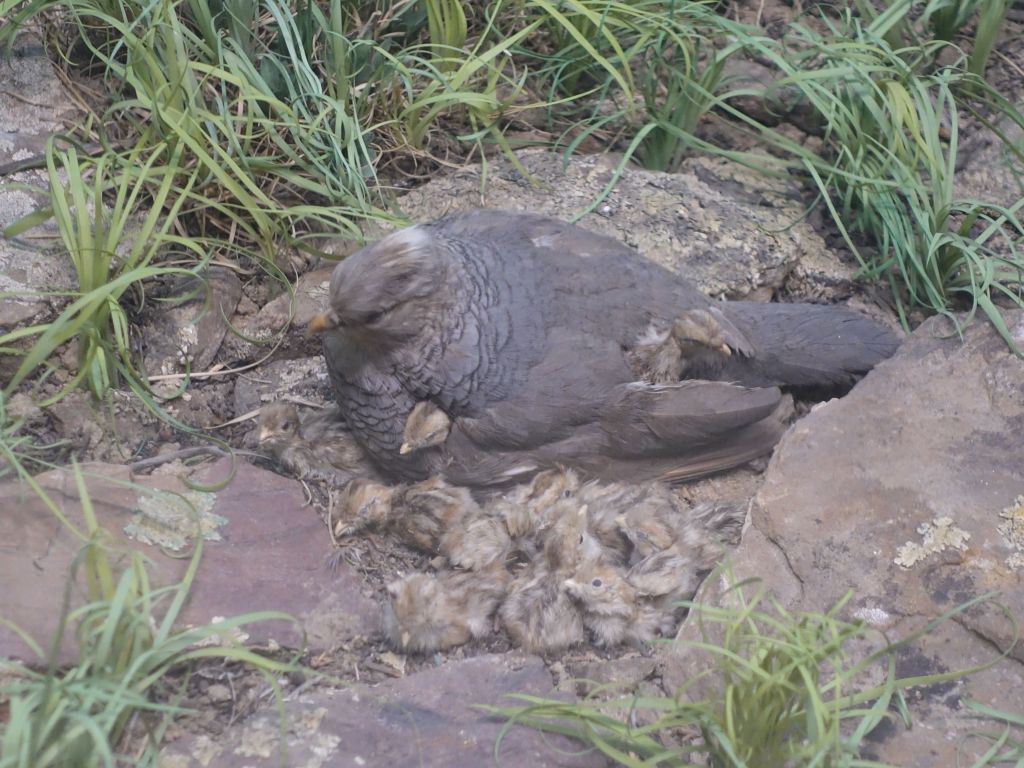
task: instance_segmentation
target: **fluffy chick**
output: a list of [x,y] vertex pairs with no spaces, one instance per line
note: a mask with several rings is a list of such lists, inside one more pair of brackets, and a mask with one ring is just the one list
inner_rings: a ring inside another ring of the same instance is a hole
[[560,652],[585,640],[583,621],[581,613],[565,591],[561,577],[540,567],[528,567],[512,581],[508,595],[499,612],[501,622],[512,642],[517,646],[529,652],[545,654]]
[[687,519],[680,504],[670,489],[662,483],[647,483],[637,487],[638,492],[624,512],[616,517],[615,523],[633,547],[632,560],[634,562],[672,545],[678,538]]
[[512,549],[523,562],[532,562],[543,547],[547,530],[554,521],[566,513],[575,513],[580,506],[573,501],[582,484],[578,476],[574,471],[566,469],[553,469],[538,473],[531,482],[511,490],[503,495],[494,497],[486,503],[485,510],[488,514],[503,521],[511,541]]
[[683,378],[689,370],[699,364],[703,367],[717,367],[732,354],[724,331],[712,312],[704,309],[696,309],[683,312],[668,329],[652,322],[636,340],[630,352],[630,359],[635,374],[642,379],[654,383],[674,383]]
[[468,570],[481,570],[494,563],[504,564],[511,547],[511,540],[504,523],[501,519],[485,514],[469,514],[464,517],[460,524],[453,527],[444,532],[439,541],[439,550],[453,566]]
[[428,401],[421,401],[415,406],[406,421],[400,453],[405,454],[444,443],[448,436],[451,428],[451,421],[447,414],[434,404]]
[[405,653],[428,653],[463,644],[473,638],[485,636],[490,630],[494,613],[506,593],[508,576],[504,569],[497,568],[484,572],[444,571],[436,575],[415,573],[388,585],[387,590],[392,599],[384,613],[384,629],[387,639],[396,650]]
[[259,446],[272,454],[286,471],[299,479],[324,481],[339,487],[356,475],[376,478],[376,473],[350,432],[338,408],[330,407],[301,416],[296,405],[285,401],[279,401],[262,407],[257,420],[257,437]]
[[601,646],[613,646],[624,642],[627,636],[630,620],[635,611],[636,603],[635,590],[608,564],[598,559],[592,559],[583,563],[573,576],[563,581],[566,592],[581,610],[584,625],[591,634],[594,644]]
[[690,511],[689,516],[694,525],[712,534],[722,543],[731,546],[735,546],[739,544],[746,519],[747,505],[730,502],[705,502],[696,506]]
[[331,500],[331,519],[336,521],[334,531],[337,537],[351,536],[365,529],[384,529],[393,522],[396,514],[394,499],[403,493],[403,486],[393,487],[372,481],[358,478],[349,483],[339,495]]
[[407,487],[394,502],[396,511],[389,529],[408,546],[433,554],[437,554],[443,534],[461,525],[464,517],[468,515],[478,516],[481,510],[466,488],[451,486],[439,477],[434,477]]
[[692,598],[706,575],[714,566],[720,551],[712,547],[689,547],[681,543],[677,543],[664,550],[653,554],[632,566],[624,577],[635,588],[639,609],[654,620],[660,633],[666,635],[675,631],[682,609],[677,603]]
[[568,574],[574,571],[582,561],[600,557],[603,553],[601,544],[590,531],[588,525],[588,509],[586,505],[580,506],[573,502],[571,506],[567,503],[562,512],[544,529],[543,548],[540,557],[541,567],[554,574]]

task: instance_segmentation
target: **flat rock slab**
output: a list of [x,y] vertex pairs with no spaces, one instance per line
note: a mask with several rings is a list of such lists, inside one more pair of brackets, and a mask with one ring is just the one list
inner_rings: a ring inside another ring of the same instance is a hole
[[[1000,591],[998,602],[1024,621],[1024,364],[984,321],[976,320],[960,343],[942,318],[925,322],[891,359],[881,364],[844,398],[821,405],[792,427],[777,447],[752,512],[753,525],[732,557],[736,579],[758,577],[788,609],[825,611],[853,589],[843,618],[861,620],[896,639],[906,636],[947,611],[980,595]],[[897,659],[897,675],[907,677],[963,670],[996,660],[994,667],[967,680],[916,688],[909,698],[915,726],[909,731],[898,725],[878,733],[868,752],[898,766],[956,766],[957,750],[974,757],[986,748],[981,740],[960,741],[969,733],[1000,731],[997,722],[979,723],[962,705],[967,697],[1020,715],[1024,685],[1024,649],[1019,645],[1001,661],[998,652],[1010,648],[1014,626],[994,604],[983,604],[966,611],[901,651]],[[1024,311],[1006,312],[1006,322],[1018,345],[1024,345]],[[678,685],[688,673],[681,657],[674,681]],[[718,585],[708,583],[704,593],[715,603]]]
[[[304,633],[311,651],[327,649],[378,632],[379,606],[359,575],[342,561],[332,570],[323,563],[329,550],[329,535],[313,508],[304,505],[304,488],[294,480],[239,462],[234,478],[223,489],[211,493],[190,490],[172,474],[133,478],[124,466],[87,464],[89,493],[100,525],[110,533],[111,547],[119,562],[126,563],[129,550],[141,551],[151,562],[150,577],[155,587],[179,582],[187,566],[197,513],[205,536],[202,559],[180,623],[193,626],[254,611],[281,611],[291,615],[299,622],[266,622],[244,626],[248,643],[264,643],[272,640],[285,647],[301,647]],[[0,488],[4,509],[0,524],[0,616],[18,625],[45,648],[56,628],[67,578],[82,544],[27,488],[11,482]],[[36,478],[74,525],[81,527],[83,521],[73,474],[61,469]],[[0,625],[0,656],[36,661],[24,643],[9,629]],[[221,460],[192,478],[195,482],[212,483],[229,477],[231,461]],[[78,572],[74,583],[73,606],[85,600],[84,576]],[[62,647],[61,660],[73,661],[75,650],[68,638]]]
[[214,741],[205,736],[191,737],[166,746],[161,755],[161,768],[195,768],[215,765],[219,768],[275,768],[282,765],[333,768],[356,766],[417,766],[421,768],[479,768],[498,764],[504,768],[585,768],[608,765],[602,757],[591,752],[581,753],[573,742],[519,727],[509,730],[495,756],[495,745],[505,720],[473,708],[475,704],[506,706],[516,703],[505,696],[516,692],[549,697],[553,692],[551,679],[540,659],[513,654],[475,657],[370,687],[360,685],[345,689],[319,690],[286,703],[286,735],[282,744],[280,716],[273,705],[225,732]]

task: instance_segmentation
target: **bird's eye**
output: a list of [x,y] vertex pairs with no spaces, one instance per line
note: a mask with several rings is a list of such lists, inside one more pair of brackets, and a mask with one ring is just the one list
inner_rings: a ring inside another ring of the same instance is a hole
[[372,324],[378,321],[386,314],[385,310],[381,309],[373,312],[368,315],[365,319],[365,324]]
[[599,578],[595,578],[592,582],[592,586],[596,588],[597,588],[601,587],[603,583],[601,579]]
[[637,537],[641,540],[645,541],[649,539],[648,534],[642,531],[638,531],[640,532],[637,532]]
[[570,498],[572,495],[572,491],[571,489],[567,489],[563,491],[562,496],[564,498]]

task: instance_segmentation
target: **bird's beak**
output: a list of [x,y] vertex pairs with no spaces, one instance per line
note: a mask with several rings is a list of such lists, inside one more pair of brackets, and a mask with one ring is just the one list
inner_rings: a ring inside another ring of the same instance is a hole
[[312,318],[307,327],[306,336],[308,337],[318,333],[338,327],[338,320],[337,316],[334,312],[329,310],[329,311],[319,314]]
[[401,635],[401,643],[403,648],[407,647],[411,638],[409,631],[404,631]]
[[413,446],[409,442],[405,442],[400,446],[399,453],[402,455],[408,454],[414,450]]
[[731,356],[732,352],[730,348],[727,344],[723,343],[718,349],[724,356],[729,357]]
[[257,440],[260,444],[264,443],[271,435],[271,431],[266,429],[261,429],[258,433]]

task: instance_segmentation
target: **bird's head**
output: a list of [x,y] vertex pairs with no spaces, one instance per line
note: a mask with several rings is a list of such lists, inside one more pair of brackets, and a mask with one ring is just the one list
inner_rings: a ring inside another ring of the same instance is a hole
[[299,417],[298,410],[294,404],[288,402],[280,401],[266,405],[261,408],[257,419],[258,435],[258,441],[261,446],[271,446],[279,442],[288,440],[298,434],[299,424]]
[[451,429],[451,420],[446,413],[429,401],[418,402],[408,417],[404,431],[400,453],[405,454],[429,447],[439,445],[445,442]]
[[380,344],[404,341],[416,337],[445,304],[441,298],[447,272],[445,262],[437,252],[436,245],[429,232],[419,227],[412,227],[395,233],[352,254],[335,268],[330,282],[328,310],[312,319],[308,327],[309,333],[337,330],[362,338],[365,342]]

